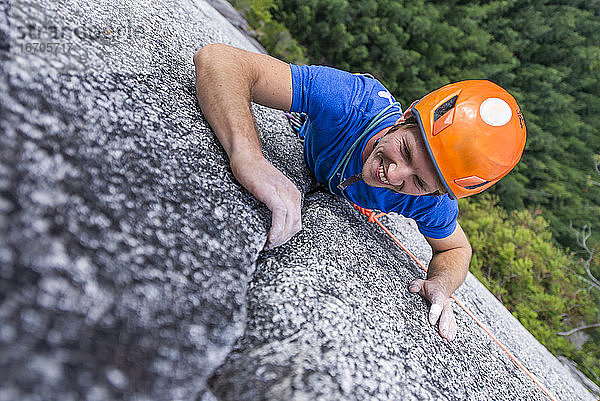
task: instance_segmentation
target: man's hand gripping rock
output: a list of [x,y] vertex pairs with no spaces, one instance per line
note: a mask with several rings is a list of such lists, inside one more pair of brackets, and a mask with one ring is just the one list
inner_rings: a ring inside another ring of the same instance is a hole
[[271,226],[264,249],[269,250],[281,245],[302,229],[301,216],[301,193],[294,184],[280,171],[264,158],[258,159],[241,155],[231,158],[231,167],[234,175],[239,182],[260,201],[266,205],[272,212]]
[[413,293],[418,293],[431,303],[428,319],[432,327],[439,321],[439,334],[450,342],[455,338],[457,331],[457,326],[452,305],[450,301],[450,295],[444,286],[436,280],[430,280],[416,279],[409,285],[409,291]]

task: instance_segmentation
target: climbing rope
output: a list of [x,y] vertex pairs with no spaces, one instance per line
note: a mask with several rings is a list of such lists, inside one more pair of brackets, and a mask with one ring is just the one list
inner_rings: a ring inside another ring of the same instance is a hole
[[[552,401],[556,401],[557,397],[552,395],[534,375],[504,346],[500,340],[496,338],[490,330],[465,306],[452,295],[451,297],[481,328],[484,332],[488,334],[519,368],[523,370],[525,374],[531,378],[534,382]],[[355,204],[354,203],[354,208],[367,217],[367,221],[379,225],[387,235],[391,237],[394,242],[402,249],[426,272],[427,268],[405,247],[402,244],[394,235],[379,219],[381,217],[386,215],[386,213],[377,213],[372,210],[363,208]]]
[[[284,112],[284,114],[288,119],[288,121],[292,129],[298,134],[300,133],[302,125],[303,125],[307,118],[305,114],[294,112]],[[299,139],[303,140],[303,137]]]

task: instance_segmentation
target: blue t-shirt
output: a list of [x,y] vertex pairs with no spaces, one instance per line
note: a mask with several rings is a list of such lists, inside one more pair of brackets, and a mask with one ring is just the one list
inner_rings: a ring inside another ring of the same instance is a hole
[[[385,108],[396,102],[390,93],[378,80],[362,75],[357,75],[325,66],[303,66],[291,65],[293,95],[291,111],[305,113],[308,117],[299,134],[304,137],[304,157],[308,166],[313,172],[318,182],[327,185],[329,178],[351,146],[361,135],[372,120]],[[362,207],[387,212],[395,212],[415,220],[421,233],[427,237],[438,239],[445,238],[454,232],[458,210],[457,201],[450,199],[447,195],[437,196],[418,196],[398,194],[384,188],[371,187],[361,181],[347,187],[342,193],[337,187],[340,182],[362,171],[362,154],[366,144],[371,137],[383,129],[393,125],[399,117],[396,113],[386,118],[374,127],[370,133],[360,140],[350,158],[344,176],[333,176],[331,189],[334,193],[344,197]],[[390,106],[400,112],[400,105]]]

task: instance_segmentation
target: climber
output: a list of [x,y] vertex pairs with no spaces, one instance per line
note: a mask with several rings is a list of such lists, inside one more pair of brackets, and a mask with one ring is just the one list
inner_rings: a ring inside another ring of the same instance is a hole
[[478,193],[491,186],[510,171],[518,161],[525,145],[525,128],[523,118],[513,97],[500,87],[488,81],[464,81],[448,85],[428,94],[403,111],[388,90],[377,80],[367,75],[350,73],[324,66],[300,66],[286,63],[271,57],[220,44],[203,46],[194,56],[198,102],[205,116],[228,155],[233,174],[244,187],[272,211],[272,221],[265,248],[270,249],[283,244],[301,229],[301,193],[290,180],[264,158],[250,106],[251,101],[273,108],[307,114],[299,134],[304,141],[304,159],[318,181],[332,192],[366,208],[398,213],[413,219],[434,251],[425,280],[416,278],[409,286],[409,292],[418,293],[431,303],[428,317],[431,325],[438,324],[441,337],[451,340],[456,336],[456,325],[450,297],[466,278],[472,252],[469,242],[457,221],[458,207],[456,199]]

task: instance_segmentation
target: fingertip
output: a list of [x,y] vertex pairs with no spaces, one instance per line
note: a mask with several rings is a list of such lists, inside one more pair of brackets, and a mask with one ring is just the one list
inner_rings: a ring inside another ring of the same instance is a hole
[[440,332],[445,338],[448,331],[448,325],[444,320],[443,322],[441,318],[440,320]]
[[453,330],[449,330],[445,332],[441,335],[449,342],[453,341],[456,335],[456,332],[451,331]]
[[443,307],[441,304],[435,303],[431,305],[430,312],[432,315],[439,316],[441,313],[443,309]]
[[265,244],[263,248],[265,250],[271,250],[279,246],[280,245],[276,239],[271,235],[269,235]]
[[429,320],[431,325],[435,325],[435,324],[438,320],[441,314],[443,308],[442,305],[438,304],[432,304],[431,309],[430,307]]
[[421,279],[414,279],[410,284],[408,288],[409,291],[413,293],[419,292],[422,286],[420,280]]

